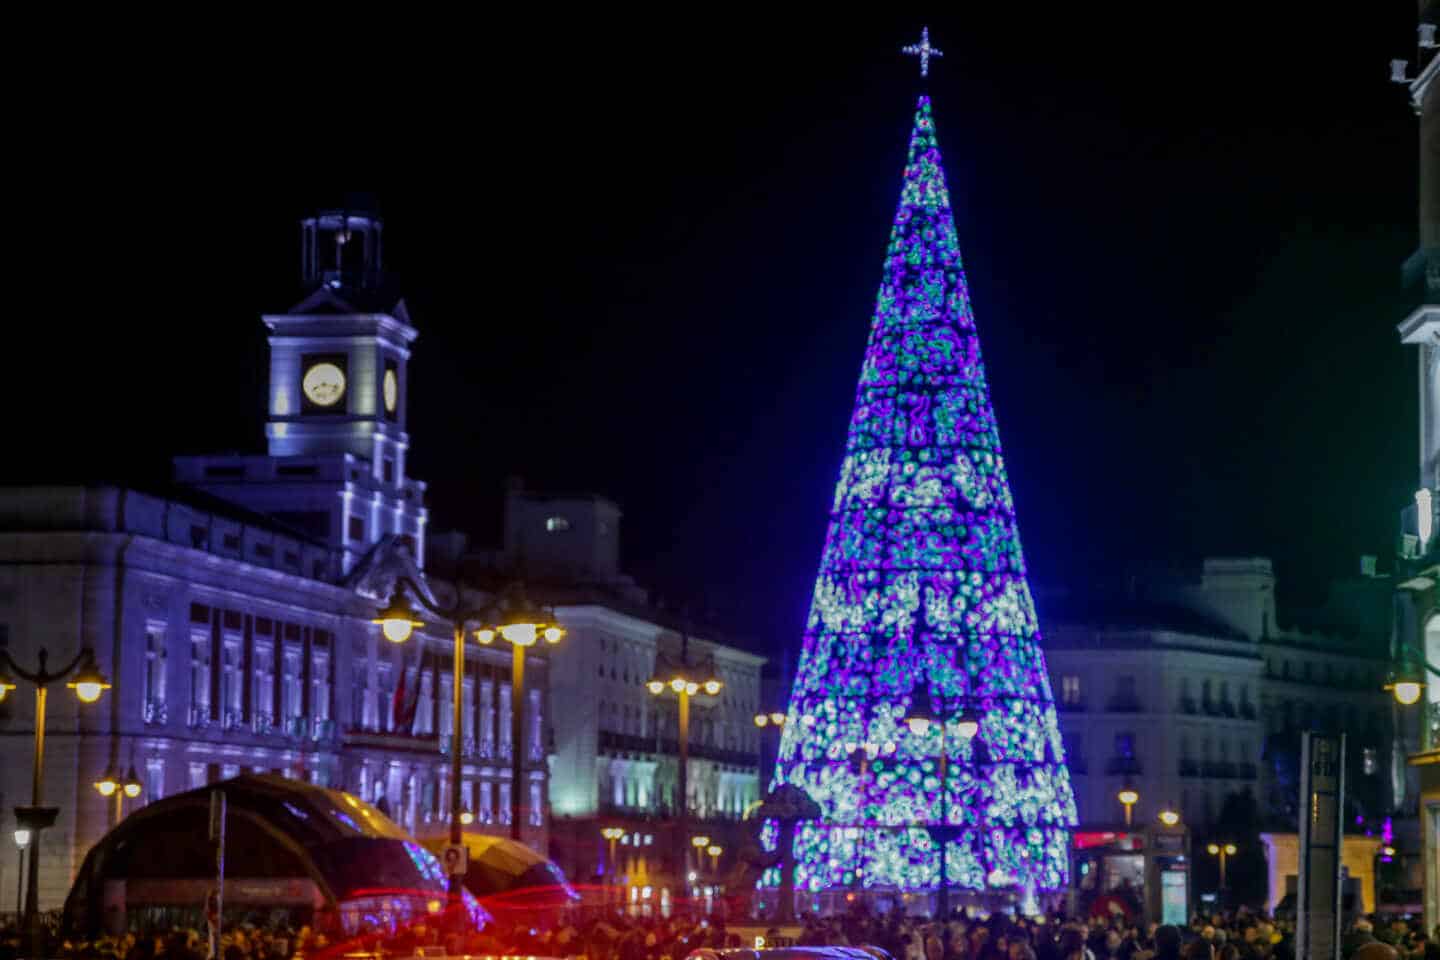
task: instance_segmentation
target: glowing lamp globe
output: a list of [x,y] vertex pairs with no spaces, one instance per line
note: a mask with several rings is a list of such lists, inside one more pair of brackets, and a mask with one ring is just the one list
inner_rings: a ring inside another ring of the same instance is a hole
[[704,684],[704,690],[707,695],[713,696],[719,693],[723,685],[721,681],[717,679],[709,679]]
[[119,783],[111,773],[107,773],[94,783],[95,789],[103,796],[107,798],[113,796],[119,787]]
[[707,848],[706,852],[712,857],[718,857],[723,852],[723,848],[718,845],[711,844]]
[[142,785],[133,766],[127,772],[125,779],[122,783],[122,787],[124,794],[127,798],[133,799],[139,796],[142,791]]
[[470,810],[465,809],[461,811],[459,818],[462,825],[471,825],[474,820],[474,815]]
[[14,839],[16,844],[19,849],[24,850],[29,846],[32,835],[31,830],[27,828],[21,828],[14,831]]
[[533,645],[536,641],[538,632],[537,624],[530,622],[524,622],[502,625],[499,630],[501,636],[507,641],[514,645],[524,647]]
[[924,736],[929,730],[931,723],[930,718],[922,716],[907,717],[905,722],[911,733],[917,736]]
[[966,741],[973,739],[979,731],[979,720],[972,714],[966,711],[956,721],[955,728],[960,737]]
[[1175,826],[1180,820],[1179,814],[1173,810],[1167,809],[1160,812],[1158,816],[1159,820],[1166,826],[1171,827]]
[[783,726],[786,721],[786,715],[782,712],[777,711],[770,714],[770,722],[777,726]]
[[664,692],[666,685],[662,680],[650,680],[647,684],[648,691],[655,695],[659,695]]
[[1393,686],[1393,694],[1396,701],[1402,705],[1414,705],[1420,698],[1423,687],[1421,683],[1414,681],[1398,681]]
[[764,714],[756,714],[754,717],[754,722],[757,727],[764,728],[769,722],[769,717]]
[[1224,848],[1227,855],[1233,855],[1237,852],[1237,848],[1235,844],[1226,844]]
[[378,611],[372,622],[381,626],[382,635],[390,642],[397,644],[407,642],[415,628],[423,626],[402,590],[396,590],[385,607]]
[[682,677],[675,677],[670,682],[669,686],[677,694],[684,692],[688,682]]
[[73,679],[68,682],[66,686],[74,691],[78,699],[84,703],[95,703],[106,689],[110,689],[111,684],[94,663],[93,654],[87,653],[82,666]]
[[1139,796],[1137,792],[1132,788],[1125,788],[1118,792],[1117,797],[1122,804],[1129,806],[1138,802]]
[[0,667],[0,702],[3,702],[9,692],[17,688],[13,678],[5,671],[3,667]]
[[608,840],[613,841],[617,840],[622,836],[624,832],[623,828],[615,827],[606,827],[601,830],[602,837]]
[[1207,852],[1212,855],[1218,855],[1220,847],[1216,844],[1212,843],[1207,846]]
[[564,630],[557,626],[549,626],[542,633],[547,644],[558,644],[564,636]]
[[496,634],[493,629],[486,628],[482,628],[475,631],[476,641],[483,645],[488,645],[492,644],[495,638]]
[[702,835],[692,837],[692,845],[698,848],[707,847],[710,842],[710,837],[703,835]]
[[685,691],[687,695],[692,695],[692,696],[698,692],[700,688],[699,684],[695,682],[687,682],[685,686]]

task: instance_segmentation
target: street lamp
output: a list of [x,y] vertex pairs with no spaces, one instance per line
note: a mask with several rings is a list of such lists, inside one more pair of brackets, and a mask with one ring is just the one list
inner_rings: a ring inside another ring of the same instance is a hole
[[133,799],[139,796],[143,788],[136,774],[134,767],[130,767],[123,779],[118,774],[113,763],[98,780],[94,782],[94,787],[101,796],[109,799],[113,798],[113,824],[118,825],[123,815],[123,802],[126,798]]
[[948,772],[949,762],[947,740],[947,726],[953,725],[963,742],[970,742],[979,731],[979,720],[967,709],[962,708],[960,715],[952,721],[948,721],[933,708],[927,679],[921,678],[912,691],[910,706],[904,721],[913,736],[925,737],[932,726],[938,728],[940,743],[939,776],[940,786],[940,827],[931,832],[939,834],[939,885],[937,893],[937,917],[947,918],[949,913],[948,895],[949,881],[946,866],[946,857],[950,827],[948,820]]
[[711,844],[705,849],[711,859],[711,869],[712,875],[718,873],[718,859],[723,852],[723,847],[717,844]]
[[609,899],[619,898],[618,887],[619,889],[616,856],[616,843],[624,835],[625,831],[622,827],[613,826],[601,828],[601,835],[607,842],[608,849],[607,868],[608,885],[615,891],[615,896]]
[[1237,851],[1237,846],[1232,843],[1221,844],[1211,843],[1207,846],[1207,852],[1213,856],[1219,856],[1219,887],[1222,892],[1226,887],[1226,874],[1227,858],[1234,855]]
[[[407,576],[398,577],[392,595],[373,620],[392,643],[405,643],[416,627],[424,625],[411,604],[411,593],[430,614],[451,624],[453,633],[450,805],[449,844],[457,846],[463,842],[462,828],[463,730],[463,690],[465,666],[465,637],[468,623],[477,622],[476,639],[483,644],[492,643],[497,633],[511,643],[514,651],[511,679],[511,838],[520,841],[523,823],[522,808],[524,672],[525,650],[541,636],[549,643],[558,643],[564,634],[549,612],[532,609],[519,584],[505,591],[502,600],[509,600],[499,608],[465,606],[463,593],[457,586],[455,603],[447,606],[435,603]],[[448,877],[448,890],[451,900],[459,899],[462,879],[458,874]]]
[[1180,822],[1180,814],[1174,810],[1168,808],[1163,810],[1158,814],[1158,818],[1162,824],[1168,827],[1174,827]]
[[29,683],[35,690],[35,721],[32,778],[32,801],[30,807],[16,807],[17,821],[37,848],[28,856],[24,924],[30,929],[32,956],[41,956],[43,936],[38,917],[38,832],[53,824],[58,814],[58,808],[42,806],[46,711],[49,685],[69,677],[66,685],[83,704],[94,703],[112,685],[96,664],[93,649],[86,645],[64,667],[55,671],[47,670],[48,650],[42,648],[37,652],[38,668],[32,672],[19,666],[7,649],[0,648],[0,700],[17,687],[16,677]]
[[680,840],[685,834],[688,815],[688,779],[690,698],[702,690],[709,696],[718,695],[725,685],[714,672],[713,663],[708,666],[690,664],[688,657],[688,634],[682,631],[679,664],[668,662],[668,658],[657,656],[653,675],[646,683],[646,687],[653,695],[664,696],[668,687],[678,697],[678,759],[676,827],[676,855],[680,872],[683,873],[686,856]]
[[1125,816],[1125,823],[1127,827],[1132,825],[1132,809],[1139,799],[1139,795],[1132,785],[1127,781],[1116,795],[1120,803],[1124,806]]
[[14,838],[17,848],[17,872],[16,876],[17,894],[17,916],[21,914],[22,904],[22,896],[26,850],[31,840],[31,830],[27,828],[19,828],[14,831]]
[[1391,692],[1398,703],[1405,706],[1413,705],[1419,700],[1426,685],[1426,672],[1440,676],[1440,669],[1428,662],[1418,650],[1409,644],[1402,646],[1399,663],[1392,669],[1383,688],[1386,692]]

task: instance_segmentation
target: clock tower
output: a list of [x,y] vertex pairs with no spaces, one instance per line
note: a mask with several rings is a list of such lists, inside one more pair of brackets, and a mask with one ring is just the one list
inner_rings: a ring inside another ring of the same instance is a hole
[[280,522],[340,552],[344,572],[385,535],[404,535],[414,539],[416,559],[422,557],[427,513],[423,503],[424,483],[407,478],[408,434],[406,392],[411,346],[417,336],[404,303],[383,268],[383,221],[372,208],[360,205],[322,211],[301,221],[301,276],[305,296],[285,313],[263,315],[270,351],[266,433],[269,456],[178,458],[176,479]]

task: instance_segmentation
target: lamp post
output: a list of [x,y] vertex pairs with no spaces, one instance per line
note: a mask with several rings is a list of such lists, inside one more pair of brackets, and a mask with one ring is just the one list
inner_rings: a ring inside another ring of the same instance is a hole
[[1167,808],[1158,813],[1158,818],[1162,824],[1168,827],[1174,827],[1180,822],[1180,814],[1171,808]]
[[132,765],[123,778],[117,775],[113,766],[107,768],[106,772],[94,784],[95,789],[104,797],[113,799],[113,826],[119,824],[123,816],[123,802],[126,798],[133,799],[139,796],[143,788]]
[[68,677],[67,686],[82,704],[94,703],[111,685],[96,663],[93,650],[88,646],[82,648],[68,664],[56,671],[47,670],[48,650],[43,648],[38,651],[38,668],[33,671],[22,669],[6,649],[0,648],[0,701],[17,688],[15,676],[29,683],[35,689],[35,723],[31,806],[16,808],[17,821],[35,847],[28,855],[24,924],[31,932],[32,957],[42,954],[42,933],[38,920],[38,866],[39,832],[53,824],[58,814],[58,808],[42,806],[46,710],[49,686]]
[[[932,725],[938,728],[940,743],[939,776],[940,786],[940,827],[933,831],[939,838],[939,883],[937,893],[937,917],[947,920],[949,913],[949,882],[946,867],[946,857],[950,833],[948,801],[948,772],[949,766],[947,736],[948,719],[939,714],[932,705],[927,681],[923,677],[912,690],[910,708],[904,720],[911,734],[919,738],[925,737]],[[970,742],[978,734],[979,722],[967,709],[963,709],[960,715],[953,723],[963,742]]]
[[1133,824],[1133,808],[1139,799],[1139,795],[1131,783],[1127,780],[1116,796],[1124,808],[1124,821],[1127,828]]
[[17,907],[16,914],[18,919],[22,910],[22,893],[24,886],[24,870],[26,850],[31,840],[31,831],[27,828],[19,828],[14,831],[14,838],[17,848],[17,868],[16,881]]
[[[778,755],[784,727],[787,721],[786,713],[778,711],[759,712],[754,715],[754,724],[761,732],[759,736],[759,748],[761,764],[762,789],[763,784],[772,780],[775,767],[778,762]],[[772,729],[776,735],[774,739],[775,753],[772,761],[769,749],[770,740],[766,735]]]
[[[497,633],[511,643],[513,650],[511,712],[511,838],[520,841],[522,829],[522,809],[524,669],[525,652],[541,635],[549,643],[558,643],[564,634],[549,613],[531,608],[519,584],[503,592],[501,608],[466,606],[462,592],[457,588],[455,603],[445,607],[426,598],[426,592],[405,575],[398,578],[388,604],[378,612],[373,622],[381,625],[384,636],[393,643],[405,643],[416,627],[423,625],[410,602],[411,593],[430,614],[451,624],[453,630],[450,813],[449,843],[455,846],[462,844],[463,712],[463,688],[465,665],[465,636],[468,623],[477,622],[476,639],[482,644],[492,643]],[[448,896],[453,900],[459,899],[463,877],[455,873],[448,878]]]
[[616,826],[602,828],[601,835],[607,841],[608,849],[607,865],[608,885],[614,890],[618,890],[616,867],[616,843],[624,834],[624,829]]
[[711,857],[711,871],[712,875],[718,875],[718,860],[723,851],[723,847],[717,844],[712,843],[706,847],[706,853]]
[[1232,843],[1221,844],[1211,843],[1207,846],[1207,852],[1213,856],[1218,856],[1219,864],[1219,887],[1223,895],[1226,888],[1226,874],[1227,858],[1237,852],[1237,846]]
[[686,857],[682,841],[687,831],[688,809],[688,779],[690,698],[702,691],[709,696],[717,696],[723,688],[723,683],[712,669],[702,671],[688,662],[688,635],[682,632],[682,645],[679,665],[674,665],[662,662],[662,658],[657,656],[655,672],[645,685],[652,695],[663,696],[668,689],[678,697],[678,745],[677,806],[675,827],[677,872],[684,880]]
[[1396,701],[1403,706],[1413,705],[1419,700],[1426,685],[1427,673],[1440,677],[1440,668],[1427,661],[1421,651],[1412,645],[1401,641],[1400,662],[1392,669],[1383,689],[1392,693]]

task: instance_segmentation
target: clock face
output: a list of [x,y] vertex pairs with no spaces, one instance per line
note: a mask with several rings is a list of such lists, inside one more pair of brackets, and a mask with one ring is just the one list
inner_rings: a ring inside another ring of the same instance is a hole
[[382,392],[385,411],[391,414],[395,413],[398,400],[398,382],[395,369],[393,367],[385,370],[382,383]]
[[336,364],[329,362],[318,362],[306,369],[302,382],[302,389],[311,403],[321,407],[330,407],[339,402],[344,394],[346,383],[344,372]]

